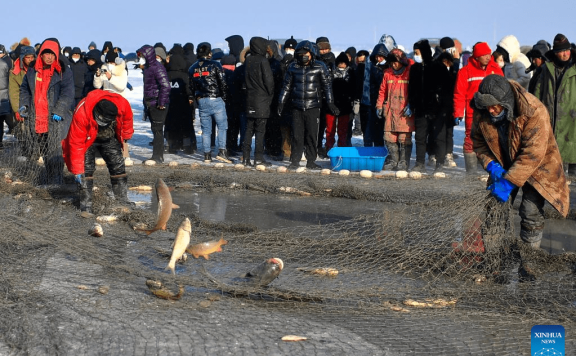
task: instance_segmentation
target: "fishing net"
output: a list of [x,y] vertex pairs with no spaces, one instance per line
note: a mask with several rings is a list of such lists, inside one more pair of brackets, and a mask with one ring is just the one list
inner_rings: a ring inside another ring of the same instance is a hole
[[[95,173],[94,211],[97,216],[115,216],[116,222],[103,223],[104,237],[94,237],[87,234],[95,220],[80,218],[73,177],[66,172],[63,185],[39,188],[27,183],[25,174],[42,170],[31,163],[27,172],[6,152],[1,165],[0,202],[4,208],[0,226],[0,313],[5,318],[0,327],[0,352],[34,354],[123,354],[166,353],[331,354],[529,354],[531,326],[538,324],[560,324],[570,331],[576,319],[576,254],[569,252],[554,255],[542,250],[528,249],[517,240],[517,207],[499,203],[487,195],[484,182],[462,176],[445,179],[398,180],[384,177],[368,179],[352,176],[266,172],[206,167],[129,167],[129,185],[153,185],[159,177],[178,192],[230,192],[239,190],[276,197],[292,195],[305,199],[342,198],[385,203],[381,212],[328,224],[260,230],[248,219],[241,223],[207,221],[194,212],[174,210],[165,231],[157,231],[148,236],[132,228],[156,224],[155,204],[151,210],[119,207],[111,195],[109,177],[104,168]],[[210,254],[209,259],[189,257],[176,265],[176,276],[165,270],[178,227],[186,216],[192,221],[191,244],[226,239],[221,251]],[[271,257],[280,258],[285,265],[278,278],[266,286],[252,285],[244,274]],[[270,336],[298,332],[309,335],[309,343],[294,348],[280,344]],[[529,261],[539,274],[535,281],[520,282],[517,272],[521,260]],[[162,285],[169,300],[157,298],[146,285],[149,281]],[[545,212],[550,225],[560,216],[548,205]],[[574,348],[574,338],[567,334],[566,349]],[[239,342],[227,342],[231,334],[241,335]],[[576,218],[572,208],[569,219]]]

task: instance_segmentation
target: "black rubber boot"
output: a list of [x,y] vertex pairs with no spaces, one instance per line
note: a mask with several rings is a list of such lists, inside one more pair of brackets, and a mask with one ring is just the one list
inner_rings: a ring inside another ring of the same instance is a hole
[[477,154],[473,152],[471,153],[464,153],[464,154],[466,173],[472,175],[477,174],[478,170],[477,168],[478,164],[478,160],[476,155]]
[[193,139],[189,137],[185,137],[183,140],[183,150],[185,154],[195,154],[197,150],[197,145],[196,140],[194,135],[194,139]]
[[406,170],[409,170],[410,166],[410,162],[412,153],[413,146],[412,141],[408,142],[407,142],[403,145],[405,145],[405,156],[406,166]]
[[81,216],[88,218],[93,217],[92,208],[92,200],[93,188],[94,184],[93,177],[91,176],[84,177],[84,174],[82,177],[82,183],[78,184],[80,203]]
[[385,170],[392,170],[396,168],[398,163],[399,156],[399,152],[398,145],[397,143],[386,142],[386,146],[388,150],[388,159],[383,168]]
[[205,152],[204,155],[204,163],[211,163],[212,159],[211,156],[211,152]]
[[234,163],[234,161],[230,158],[228,157],[227,150],[225,149],[219,149],[219,151],[216,157],[216,159],[225,163]]
[[116,201],[122,204],[126,204],[129,203],[128,196],[127,194],[128,190],[127,176],[124,174],[119,177],[117,176],[111,176],[111,180],[112,190],[114,194]]

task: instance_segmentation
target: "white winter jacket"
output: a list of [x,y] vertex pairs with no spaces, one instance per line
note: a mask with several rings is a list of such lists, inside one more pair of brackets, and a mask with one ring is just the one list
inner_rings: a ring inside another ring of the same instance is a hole
[[508,52],[510,63],[507,63],[503,69],[504,74],[506,78],[514,80],[527,89],[533,72],[527,73],[524,72],[530,65],[530,61],[520,50],[520,44],[516,37],[512,35],[508,35],[501,39],[501,41],[497,44]]
[[99,89],[108,90],[121,95],[125,98],[125,93],[128,81],[128,76],[126,68],[126,64],[124,60],[118,57],[115,61],[115,65],[113,65],[106,63],[101,66],[101,73],[104,70],[110,71],[112,75],[109,81],[107,77],[103,72],[99,77],[94,74],[94,79],[93,83],[95,88]]

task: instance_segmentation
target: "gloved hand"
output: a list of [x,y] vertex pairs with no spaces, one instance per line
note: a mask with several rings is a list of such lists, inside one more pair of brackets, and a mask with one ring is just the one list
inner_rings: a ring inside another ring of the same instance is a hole
[[62,117],[56,114],[53,114],[52,117],[53,120],[58,122],[61,121],[62,121]]
[[487,165],[486,170],[490,175],[491,180],[494,182],[502,178],[506,171],[499,163],[495,161],[492,161]]
[[78,184],[82,184],[82,180],[83,176],[82,174],[78,174],[74,176],[75,183],[76,181]]
[[459,118],[455,118],[454,121],[454,125],[457,126],[458,126],[463,119],[462,117],[457,117]]
[[24,120],[24,118],[17,112],[16,111],[15,116],[16,121],[21,122],[25,121]]
[[277,109],[277,113],[280,118],[282,115],[283,108],[284,104],[280,103],[279,102]]
[[507,202],[510,197],[511,192],[517,187],[514,184],[504,178],[500,178],[486,188],[490,190],[492,195],[500,202],[504,203]]
[[412,112],[409,103],[402,111],[401,113],[403,117],[404,116],[407,117],[412,116]]
[[331,114],[335,116],[339,116],[340,112],[336,105],[333,103],[328,103],[328,107]]
[[19,113],[21,117],[26,118],[28,117],[28,108],[27,106],[23,106],[19,108],[18,113]]
[[376,115],[378,119],[382,119],[383,117],[383,109],[381,108],[377,108],[376,111]]

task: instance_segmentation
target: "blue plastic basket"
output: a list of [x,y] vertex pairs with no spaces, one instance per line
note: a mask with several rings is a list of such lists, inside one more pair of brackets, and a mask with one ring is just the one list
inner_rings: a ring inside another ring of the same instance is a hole
[[383,168],[386,156],[388,155],[388,151],[386,147],[334,147],[328,152],[331,162],[332,170],[337,171],[344,169],[354,171],[369,170],[375,172],[380,172]]

